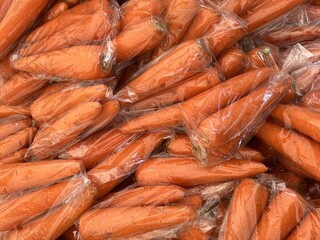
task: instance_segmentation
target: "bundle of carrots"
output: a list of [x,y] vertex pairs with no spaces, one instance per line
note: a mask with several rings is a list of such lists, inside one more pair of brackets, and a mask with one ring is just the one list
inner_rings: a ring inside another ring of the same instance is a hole
[[320,0],[129,0],[125,1],[107,0],[1,0],[0,5],[0,240],[41,240],[168,239],[191,240],[227,239],[256,240],[318,240],[320,236],[320,88]]

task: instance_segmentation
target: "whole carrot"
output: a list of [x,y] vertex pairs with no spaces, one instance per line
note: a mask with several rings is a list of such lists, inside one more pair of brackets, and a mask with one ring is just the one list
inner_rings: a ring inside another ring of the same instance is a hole
[[256,135],[260,140],[271,147],[280,154],[284,156],[284,158],[278,158],[281,163],[287,168],[290,167],[290,171],[299,175],[305,176],[316,180],[320,179],[320,168],[317,160],[320,153],[320,144],[311,139],[294,132],[281,127],[271,122],[266,122],[259,130]]
[[44,159],[57,154],[62,151],[64,147],[71,143],[82,133],[85,128],[91,124],[98,116],[101,112],[102,108],[100,104],[96,102],[89,102],[77,106],[73,108],[60,117],[51,121],[40,129],[27,153],[27,157],[40,160],[40,159]]
[[300,221],[303,217],[307,209],[307,205],[302,196],[298,193],[291,189],[287,189],[282,191],[277,192],[263,213],[251,237],[252,240],[257,240],[262,238],[267,240],[276,239],[286,239],[287,236]]
[[64,2],[60,2],[58,3],[57,3],[48,10],[46,14],[42,17],[41,21],[44,23],[45,23],[51,20],[59,15],[64,12],[68,10],[69,8],[68,4]]
[[[231,239],[249,239],[260,217],[268,203],[270,195],[269,190],[264,186],[250,179],[244,179],[238,186],[233,194],[229,207],[228,211],[225,217],[223,226],[220,230],[220,238],[224,240]],[[246,204],[250,204],[251,208],[245,208]]]
[[221,8],[225,11],[233,12],[234,13],[240,16],[247,12],[247,11],[252,5],[254,1],[255,0],[236,0],[232,1],[228,0],[226,0],[221,3]]
[[118,62],[126,61],[147,52],[152,49],[158,47],[165,38],[167,34],[167,29],[164,21],[160,18],[156,17],[147,18],[139,23],[138,24],[127,27],[123,30],[114,38],[113,42],[115,46],[116,50],[116,58]]
[[81,141],[75,144],[70,147],[63,153],[59,157],[63,159],[72,159],[81,160],[86,168],[86,169],[90,169],[96,164],[107,157],[117,148],[129,141],[135,135],[124,134],[119,131],[115,129],[107,129],[96,133]]
[[218,70],[214,67],[206,71],[188,79],[182,83],[178,83],[160,92],[156,93],[151,96],[144,99],[129,107],[129,110],[132,111],[142,110],[155,108],[159,107],[163,107],[186,100],[220,83],[220,79]]
[[[136,171],[136,178],[139,184],[148,185],[153,184],[168,183],[175,184],[179,186],[188,187],[206,184],[210,184],[228,181],[245,177],[253,176],[257,174],[265,172],[267,169],[263,164],[247,160],[236,160],[234,159],[212,167],[203,167],[197,163],[196,159],[189,157],[184,157],[180,158],[176,157],[171,157],[167,158],[154,158],[147,161]],[[177,166],[174,168],[171,166]]]
[[144,19],[153,16],[159,16],[163,13],[163,9],[164,10],[162,1],[158,0],[130,0],[123,4],[121,8],[121,15],[120,26],[121,30],[125,28],[139,23]]
[[32,125],[32,121],[31,119],[24,116],[15,116],[17,117],[13,117],[6,119],[2,119],[4,120],[0,121],[0,141],[11,135],[16,133],[24,129],[24,128],[31,127]]
[[10,62],[9,55],[8,55],[4,57],[0,60],[0,80],[5,80],[9,79],[15,75],[18,71],[15,69],[11,67]]
[[8,156],[1,159],[0,160],[0,166],[9,164],[20,163],[24,161],[24,157],[28,149],[29,148],[23,148]]
[[111,90],[106,86],[102,84],[87,86],[71,88],[50,94],[46,95],[42,97],[38,98],[32,103],[30,108],[32,116],[36,121],[41,122],[48,122],[53,119],[61,115],[66,112],[72,108],[84,103],[92,101],[100,101],[104,99],[110,95]]
[[49,83],[49,80],[35,78],[29,74],[24,72],[19,72],[6,81],[1,87],[0,90],[0,100],[5,103],[9,105],[13,105],[13,106],[22,104],[27,101],[33,98],[35,94],[35,93]]
[[47,160],[49,161],[33,162],[21,163],[6,165],[1,168],[0,187],[0,194],[8,194],[14,192],[20,191],[37,187],[52,183],[74,175],[82,171],[82,165],[80,161],[70,160]]
[[139,72],[135,75],[133,80],[120,90],[115,96],[120,101],[133,103],[138,101],[143,97],[157,91],[159,91],[174,84],[193,76],[201,72],[209,66],[211,62],[211,55],[207,50],[204,42],[199,40],[199,41],[193,40],[195,41],[189,41],[182,43],[161,58],[150,63],[144,67],[143,72]]
[[169,142],[166,149],[169,154],[172,155],[186,155],[191,156],[193,155],[192,150],[192,146],[191,142],[189,138],[186,134],[177,134],[177,136]]
[[[0,22],[0,57],[2,57],[6,54],[9,53],[12,48],[17,42],[22,35],[26,32],[37,19],[43,11],[49,2],[49,0],[30,0],[21,2],[18,0],[13,0],[9,2],[9,7],[6,7],[5,15],[2,18]],[[28,11],[28,15],[24,14]]]
[[167,39],[163,42],[159,48],[154,51],[152,58],[154,59],[162,54],[181,41],[189,26],[193,18],[197,13],[200,9],[200,2],[197,0],[170,0],[167,10],[163,18],[167,25],[168,31],[169,33]]
[[271,113],[271,117],[281,122],[285,125],[294,129],[312,138],[320,144],[320,128],[319,123],[320,113],[312,111],[306,108],[304,108],[294,105],[278,105]]
[[212,26],[220,21],[221,16],[219,12],[209,6],[201,6],[200,10],[198,12],[194,17],[182,39],[183,41],[188,40],[196,39],[204,36],[205,34]]
[[248,58],[244,52],[237,48],[233,47],[228,50],[219,56],[217,60],[221,70],[227,80],[234,77],[242,73],[246,68],[248,64]]
[[234,102],[246,95],[250,92],[256,88],[261,84],[267,81],[275,72],[270,68],[261,68],[259,69],[252,70],[235,77],[216,86],[211,88],[204,92],[188,100],[181,104],[181,113],[183,121],[186,126],[188,130],[193,129],[193,126],[197,127],[202,121],[212,114]]
[[28,127],[23,129],[16,133],[11,135],[4,139],[0,141],[0,159],[12,154],[16,151],[29,146],[32,142],[33,139],[36,134],[37,130],[36,129],[32,127]]
[[278,57],[279,53],[278,53],[276,48],[275,47],[265,46],[261,46],[256,48],[255,48],[248,52],[247,55],[249,59],[248,70],[265,67],[271,67],[278,71],[278,67],[276,63],[276,59],[278,59]]
[[159,206],[167,204],[176,202],[185,199],[186,193],[184,189],[174,185],[163,186],[159,185],[160,186],[146,186],[123,190],[114,194],[110,194],[105,198],[101,204],[101,206],[106,207],[129,207],[150,206]]
[[10,240],[23,239],[27,240],[40,239],[56,239],[69,228],[70,228],[75,221],[89,208],[93,205],[96,194],[96,190],[91,185],[83,184],[82,188],[78,188],[78,190],[69,200],[58,207],[53,209],[47,213],[23,225],[18,229],[10,231],[6,236],[6,239]]
[[39,74],[43,74],[60,78],[84,80],[97,79],[105,77],[110,73],[111,61],[108,55],[108,51],[104,45],[88,45],[86,46],[77,46],[35,55],[23,57],[13,62],[14,68],[24,71]]
[[170,127],[175,127],[183,124],[182,123],[179,104],[175,104],[158,110],[147,113],[132,119],[120,126],[119,130],[124,133],[135,133]]
[[[156,207],[150,206],[144,207],[133,207],[105,208],[86,212],[80,219],[79,223],[80,233],[84,239],[102,239],[110,236],[113,238],[127,237],[158,229],[163,229],[181,224],[185,224],[194,219],[196,215],[193,209],[187,206],[160,206]],[[110,220],[110,223],[106,225],[101,225],[101,218]],[[119,215],[121,218],[121,222],[117,221]]]
[[30,192],[25,193],[24,195],[15,197],[11,199],[0,204],[0,231],[8,231],[13,229],[45,212],[51,208],[53,208],[64,202],[80,187],[84,180],[80,178],[76,178],[69,180],[65,181]]
[[121,182],[124,178],[135,170],[141,163],[141,161],[148,157],[162,142],[164,137],[166,136],[166,133],[150,133],[142,136],[130,144],[119,151],[114,153],[109,157],[88,172],[88,176],[94,185],[97,187],[100,197],[106,194]]

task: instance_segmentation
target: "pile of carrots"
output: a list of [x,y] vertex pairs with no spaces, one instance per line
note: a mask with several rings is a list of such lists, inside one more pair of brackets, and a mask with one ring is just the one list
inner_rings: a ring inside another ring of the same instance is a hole
[[320,0],[130,0],[124,1],[102,0],[0,0],[0,240],[98,240],[111,239],[244,240],[320,240]]

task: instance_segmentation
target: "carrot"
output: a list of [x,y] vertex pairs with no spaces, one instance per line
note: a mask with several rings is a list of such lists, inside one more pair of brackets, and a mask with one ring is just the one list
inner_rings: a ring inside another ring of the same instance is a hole
[[79,4],[80,0],[61,0],[58,2],[64,2],[69,5],[67,6],[70,8],[74,7]]
[[281,122],[287,126],[293,128],[306,135],[312,138],[320,144],[320,127],[319,125],[320,113],[312,111],[308,109],[304,108],[294,105],[278,105],[271,113],[271,117]]
[[[318,111],[320,110],[320,88],[317,88],[309,92],[300,99],[300,105],[304,107],[305,107]],[[320,87],[320,85],[318,86]]]
[[308,214],[307,213],[303,219],[295,229],[290,234],[287,238],[289,240],[297,240],[310,239],[315,240],[319,237],[320,233],[320,211],[318,210],[312,209]]
[[[31,26],[43,11],[49,2],[49,0],[37,0],[23,1],[23,3],[18,0],[10,0],[10,5],[7,9],[5,14],[0,22],[0,57],[2,57],[6,54],[9,53],[12,48],[16,44],[19,39]],[[24,13],[28,12],[27,15]]]
[[215,228],[212,234],[210,235],[216,239],[220,238],[219,237],[219,232],[222,226],[224,218],[226,215],[229,203],[229,200],[223,200],[212,210],[213,216],[214,214],[214,222]]
[[307,209],[307,205],[302,196],[293,190],[288,189],[281,191],[277,192],[263,213],[251,237],[252,240],[257,240],[262,238],[267,240],[270,239],[286,239],[286,237],[293,229],[303,217]]
[[77,235],[78,231],[75,225],[72,225],[71,227],[64,232],[61,236],[63,240],[77,240]]
[[5,80],[9,79],[13,76],[18,72],[17,70],[11,67],[10,62],[9,55],[8,55],[4,57],[0,60],[0,80]]
[[92,169],[87,173],[88,176],[92,182],[98,189],[99,195],[100,197],[106,194],[122,181],[126,176],[133,172],[143,159],[147,158],[152,152],[155,149],[162,143],[163,139],[166,135],[166,133],[150,133],[142,136],[130,144],[119,151],[115,152],[109,157]]
[[50,84],[45,87],[44,87],[43,91],[39,94],[38,98],[42,97],[42,96],[51,94],[57,92],[58,92],[75,84],[73,82],[63,81],[61,82],[55,82]]
[[158,0],[130,0],[125,3],[121,8],[121,15],[120,26],[121,30],[125,28],[139,23],[144,19],[153,16],[160,16],[163,12],[163,5],[162,1]]
[[32,31],[31,33],[26,36],[25,42],[34,42],[39,40],[43,38],[57,33],[67,28],[69,28],[85,17],[93,14],[99,10],[103,10],[106,14],[111,13],[112,15],[113,11],[111,2],[102,0],[89,0],[91,1],[86,1],[64,12],[55,18]]
[[157,48],[165,38],[167,34],[167,30],[166,26],[164,22],[161,18],[155,17],[150,17],[152,18],[147,18],[139,23],[138,24],[127,27],[116,36],[113,41],[116,49],[116,58],[118,62],[126,61],[147,52],[152,49]]
[[106,129],[94,134],[83,140],[75,144],[68,148],[65,152],[60,155],[60,158],[67,159],[72,159],[81,160],[86,168],[88,169],[92,168],[95,164],[104,159],[108,156],[117,148],[130,140],[134,135],[124,134],[115,129]]
[[[148,206],[144,207],[131,207],[107,208],[89,211],[82,215],[79,222],[80,235],[85,239],[103,239],[109,237],[114,238],[127,237],[159,229],[164,229],[176,225],[185,224],[194,219],[196,215],[191,207],[183,206],[165,206],[159,207]],[[109,224],[101,225],[101,219],[109,219]]]
[[312,24],[308,25],[300,26],[289,26],[281,28],[280,29],[269,32],[266,33],[261,36],[261,39],[270,43],[277,46],[281,47],[295,44],[300,42],[307,41],[311,41],[316,39],[320,37],[320,30],[319,26],[315,26]]
[[[31,43],[25,43],[26,46],[20,49],[17,53],[19,57],[25,57],[27,56],[59,50],[73,46],[86,45],[91,43],[100,42],[105,38],[112,32],[113,28],[112,17],[108,18],[103,10],[99,8],[94,14],[85,16],[75,24],[56,33],[45,37],[41,39]],[[60,36],[64,36],[63,38]]]
[[15,197],[4,202],[0,204],[0,231],[8,231],[19,226],[24,223],[34,218],[52,208],[66,201],[70,196],[73,193],[80,187],[84,180],[80,178],[76,178],[66,181],[62,182],[49,186],[30,192],[25,193],[24,195]]
[[320,153],[320,144],[311,139],[294,132],[281,127],[275,124],[270,122],[266,122],[259,130],[256,135],[260,140],[271,147],[286,158],[277,158],[286,168],[290,167],[290,171],[299,175],[305,176],[313,179],[320,180],[320,168],[317,160]]
[[188,129],[192,129],[192,126],[197,126],[205,119],[212,114],[234,102],[246,95],[251,91],[258,87],[261,84],[266,81],[273,75],[274,71],[269,68],[262,68],[258,69],[252,70],[235,77],[216,86],[188,100],[181,104],[181,112],[183,121],[187,128]]
[[120,126],[119,130],[123,133],[134,133],[153,130],[162,128],[175,127],[183,124],[182,123],[180,113],[180,108],[179,103],[171,106],[147,113],[132,119]]
[[155,206],[159,206],[175,202],[184,199],[186,194],[184,189],[173,185],[164,186],[158,185],[160,186],[151,186],[139,187],[132,189],[125,190],[114,194],[109,194],[104,200],[101,204],[105,207],[124,207]]
[[246,13],[249,7],[251,7],[254,1],[255,0],[226,0],[221,3],[221,8],[225,11],[233,12],[234,13],[240,16]]
[[249,32],[252,32],[283,16],[283,15],[292,10],[303,4],[309,2],[305,0],[283,0],[275,1],[277,0],[274,0],[270,1],[266,1],[259,5],[255,8],[255,11],[249,11],[241,17],[248,22],[248,28]]
[[194,17],[200,9],[200,2],[197,0],[171,0],[168,7],[166,12],[163,18],[167,25],[168,30],[169,34],[165,41],[161,44],[159,48],[157,48],[153,54],[152,59],[154,59],[162,54],[181,41],[188,28]]
[[45,23],[60,15],[62,13],[68,10],[69,8],[68,4],[64,2],[59,2],[52,6],[46,14],[42,17],[41,21],[44,23]]
[[86,46],[77,46],[35,55],[21,58],[13,62],[13,66],[17,69],[33,73],[40,74],[62,78],[84,80],[96,79],[106,77],[110,72],[110,59],[108,56],[108,50],[102,45],[90,45]]
[[[268,203],[270,194],[266,187],[250,179],[244,179],[239,185],[233,194],[229,208],[225,218],[223,227],[220,231],[221,235],[221,239],[249,239],[260,217]],[[247,208],[249,203],[250,208]]]
[[30,108],[32,116],[36,121],[41,122],[48,122],[53,119],[63,114],[72,108],[84,103],[92,101],[100,101],[104,99],[109,95],[111,90],[106,86],[102,84],[87,86],[71,88],[50,94],[44,96],[37,99],[32,103]]
[[227,80],[234,77],[240,74],[246,69],[248,62],[248,58],[245,54],[244,52],[237,48],[233,47],[232,47],[224,53],[219,56],[217,60],[221,70]]
[[256,48],[255,48],[248,52],[247,55],[249,59],[248,70],[265,67],[271,67],[275,69],[277,71],[279,70],[275,60],[278,59],[279,52],[278,54],[276,47],[265,46],[261,46]]
[[35,78],[28,73],[20,72],[15,75],[9,79],[1,86],[0,91],[0,100],[5,103],[9,105],[18,105],[22,104],[33,97],[36,92],[49,83],[49,80]]
[[198,164],[194,158],[188,157],[183,158],[173,157],[167,158],[154,158],[147,161],[136,171],[136,178],[139,184],[147,185],[152,184],[169,183],[184,187],[188,187],[205,184],[210,184],[232,180],[255,175],[266,171],[267,169],[263,164],[247,160],[236,160],[234,159],[212,167],[203,167]]
[[171,155],[187,155],[191,156],[193,155],[192,150],[192,146],[191,142],[189,138],[186,134],[177,134],[177,136],[168,143],[167,148],[166,148],[168,153]]
[[0,141],[13,134],[15,134],[25,128],[33,126],[32,125],[32,121],[31,119],[24,116],[16,116],[18,117],[13,117],[6,119],[2,119],[2,121],[0,121]]
[[1,118],[6,117],[17,114],[22,115],[31,116],[30,109],[28,107],[22,106],[8,106],[2,103],[0,103],[0,116]]
[[207,230],[207,228],[205,229],[201,229],[201,223],[195,223],[197,224],[193,224],[193,226],[186,228],[185,231],[182,232],[178,239],[181,240],[192,240],[196,239],[203,240],[209,240],[212,233],[212,231],[211,229]]
[[304,182],[304,179],[301,177],[300,177],[293,173],[289,172],[273,172],[273,175],[277,178],[283,181],[286,185],[286,187],[291,188],[297,191],[300,191],[302,186]]
[[208,42],[208,45],[210,50],[213,55],[218,56],[222,51],[231,47],[239,40],[247,34],[247,30],[246,27],[240,20],[230,16],[224,16],[220,21],[219,23],[215,24],[213,28],[207,33],[205,37]]
[[314,21],[320,18],[320,6],[315,5],[311,5],[307,7],[306,12],[307,10],[307,16],[311,19],[309,20]]
[[12,2],[12,0],[4,0],[0,2],[0,22],[6,14]]
[[[212,164],[216,161],[220,161],[227,156],[232,156],[238,147],[240,142],[244,144],[246,140],[245,139],[252,135],[257,131],[257,127],[264,121],[264,115],[271,111],[274,105],[276,105],[283,95],[289,89],[292,79],[289,75],[280,80],[276,79],[265,85],[243,98],[216,113],[213,114],[203,121],[200,125],[197,131],[197,135],[192,139],[195,152],[194,152],[201,162],[205,164]],[[210,155],[210,159],[206,158]]]
[[11,135],[4,139],[0,141],[0,159],[6,157],[10,155],[16,151],[29,146],[31,143],[37,131],[36,129],[32,127],[28,127],[23,129],[16,133]]
[[255,161],[262,162],[266,159],[265,158],[262,154],[262,153],[252,148],[248,147],[242,147],[239,151],[235,156],[235,158],[240,159],[249,159]]
[[194,195],[185,196],[183,200],[177,202],[177,204],[179,204],[186,205],[191,207],[196,211],[198,211],[201,207],[203,203],[203,199],[202,199],[201,195],[197,194],[192,194]]
[[178,83],[157,93],[156,93],[151,96],[144,99],[129,107],[129,111],[135,111],[139,110],[150,109],[158,107],[163,107],[186,100],[216,85],[220,82],[218,70],[214,67],[203,73],[197,74],[196,76],[192,77],[181,83]]
[[27,155],[28,158],[37,159],[44,159],[54,155],[62,151],[64,147],[68,145],[82,133],[84,129],[90,125],[98,116],[101,112],[102,108],[100,103],[95,102],[88,102],[77,106],[73,108],[60,117],[51,121],[46,125],[42,127],[36,136],[32,145],[29,149]]
[[24,157],[28,149],[29,148],[23,148],[8,156],[4,158],[0,159],[0,166],[9,164],[20,163],[24,161]]
[[287,103],[292,101],[296,98],[305,94],[310,91],[311,88],[318,76],[320,72],[320,71],[319,67],[315,65],[310,65],[312,66],[307,66],[300,69],[292,73],[292,75],[295,79],[293,86],[284,96],[281,102],[282,103]]
[[94,199],[96,195],[96,190],[91,186],[85,185],[74,194],[72,198],[58,207],[53,209],[47,213],[23,225],[18,229],[10,231],[6,236],[6,239],[10,240],[23,239],[27,240],[40,239],[56,239],[72,225],[94,202]]
[[201,72],[209,66],[211,61],[211,56],[206,49],[204,41],[189,41],[182,43],[158,60],[152,62],[144,67],[145,71],[139,72],[134,76],[135,78],[119,91],[115,96],[120,101],[133,103],[136,102],[146,95],[150,95],[154,92],[159,91],[176,83],[180,82]]
[[207,31],[215,24],[219,22],[221,17],[220,13],[216,10],[208,6],[201,6],[200,10],[198,12],[194,17],[182,39],[183,41],[195,39],[199,38],[204,36]]
[[116,100],[110,100],[102,104],[102,110],[100,114],[94,121],[91,125],[90,124],[82,135],[84,137],[88,136],[102,129],[108,125],[118,114],[120,111],[120,105],[118,101]]

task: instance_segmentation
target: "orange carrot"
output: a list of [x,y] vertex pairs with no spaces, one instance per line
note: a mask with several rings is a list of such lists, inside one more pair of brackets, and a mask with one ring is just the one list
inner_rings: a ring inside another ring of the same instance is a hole
[[309,2],[305,0],[283,0],[275,1],[277,0],[273,0],[269,1],[265,1],[260,6],[258,1],[258,6],[255,7],[255,11],[249,11],[241,17],[248,22],[248,28],[249,32],[252,32],[258,29],[279,18],[283,15],[292,10],[303,4]]
[[127,27],[117,35],[113,41],[116,49],[116,58],[118,62],[126,61],[147,52],[152,49],[157,48],[165,38],[167,34],[167,30],[166,26],[164,22],[161,18],[155,17],[147,18],[139,23],[138,24]]
[[[225,156],[233,156],[240,143],[244,144],[247,138],[252,135],[257,131],[257,127],[264,121],[264,115],[270,111],[278,102],[291,85],[292,78],[290,76],[280,77],[284,79],[276,79],[265,85],[243,98],[216,113],[213,114],[203,121],[200,125],[197,131],[197,135],[192,139],[196,155],[203,164],[212,164],[216,161],[221,161]],[[210,159],[207,158],[210,154]]]
[[307,14],[311,21],[312,21],[316,20],[320,18],[320,5],[316,6],[318,5],[312,5],[308,6],[306,10],[307,12]]
[[[2,58],[5,54],[9,53],[12,48],[16,44],[19,39],[31,26],[43,11],[49,2],[49,0],[32,0],[20,2],[19,0],[11,0],[8,8],[7,9],[5,14],[0,22],[0,58]],[[28,12],[28,14],[24,13]]]
[[[318,111],[320,110],[320,88],[315,89],[309,92],[300,99],[300,105],[301,105],[308,108]],[[320,85],[318,86],[320,87]]]
[[8,194],[14,192],[20,191],[41,186],[58,181],[63,179],[74,175],[82,171],[82,165],[80,161],[70,160],[47,160],[49,161],[32,162],[12,164],[4,166],[0,169],[1,174],[0,177],[0,194]]
[[61,0],[57,2],[66,2],[64,3],[68,4],[69,9],[70,8],[74,7],[79,4],[80,0]]
[[119,131],[115,129],[108,129],[97,133],[90,136],[84,140],[77,143],[68,148],[65,152],[61,154],[60,158],[67,159],[74,159],[81,160],[86,168],[89,169],[93,167],[97,163],[104,159],[112,153],[115,149],[129,141],[134,135],[124,134]]
[[88,176],[92,182],[98,189],[99,195],[100,197],[106,194],[122,181],[126,176],[133,172],[143,159],[147,158],[151,153],[155,149],[162,143],[163,139],[166,135],[166,133],[151,133],[142,136],[118,152],[114,152],[111,156],[95,167],[88,172]]
[[217,60],[222,72],[227,80],[234,77],[242,73],[246,68],[248,64],[248,58],[245,54],[244,52],[237,48],[233,47],[232,47],[224,53],[220,55],[218,59]]
[[80,178],[75,178],[70,180],[62,182],[49,186],[30,192],[25,193],[24,195],[15,197],[4,202],[0,204],[0,231],[8,231],[34,218],[52,208],[66,201],[70,196],[73,193],[80,187],[84,180]]
[[150,109],[159,107],[163,107],[186,100],[216,85],[220,82],[218,70],[214,67],[207,71],[199,74],[181,83],[176,84],[160,92],[156,93],[151,96],[144,99],[129,107],[130,112],[131,111]]
[[211,61],[211,56],[207,50],[204,42],[194,40],[185,42],[179,45],[161,58],[151,63],[144,67],[146,70],[142,72],[138,72],[134,77],[136,77],[130,82],[115,95],[120,101],[133,103],[136,102],[145,96],[161,90],[172,85],[195,75],[201,72],[209,66]]
[[11,115],[19,114],[29,116],[31,116],[30,109],[28,107],[22,106],[10,106],[10,107],[2,103],[0,103],[0,116],[1,118],[10,116]]
[[173,157],[167,158],[154,158],[147,161],[136,171],[136,178],[139,184],[147,185],[165,183],[169,183],[184,187],[188,187],[206,184],[210,184],[228,181],[245,177],[253,176],[257,174],[265,172],[268,169],[261,163],[248,160],[239,160],[233,159],[216,166],[210,167],[203,167],[197,163],[197,161],[193,158],[187,157],[183,158]]
[[68,10],[69,8],[68,4],[64,2],[59,2],[50,8],[48,12],[42,17],[41,21],[44,23],[45,23],[51,20],[59,15],[64,12]]
[[239,151],[234,157],[238,159],[249,159],[254,161],[263,162],[265,158],[262,154],[262,153],[256,150],[249,147],[242,147]]
[[163,5],[162,1],[158,0],[130,0],[125,3],[121,8],[121,15],[122,15],[120,23],[120,28],[123,29],[130,26],[140,23],[143,19],[153,16],[160,16],[163,12]]
[[187,196],[182,200],[177,202],[177,204],[179,204],[186,205],[191,207],[196,211],[197,211],[201,208],[203,201],[202,197],[200,197],[202,196],[198,194],[195,194]]
[[4,0],[0,2],[0,22],[6,14],[12,2],[12,0]]
[[[139,234],[159,229],[165,229],[177,225],[188,223],[196,217],[194,210],[190,207],[181,205],[183,206],[161,206],[155,207],[151,206],[141,207],[134,207],[126,208],[128,207],[116,208],[105,208],[88,211],[80,218],[79,225],[80,233],[83,238],[95,240],[107,238],[108,236],[112,236],[112,238],[128,237]],[[101,225],[101,218],[110,220],[108,224]]]
[[38,97],[39,98],[45,95],[47,95],[53,93],[58,92],[64,89],[73,85],[74,83],[72,82],[65,81],[61,82],[55,82],[50,84],[45,87]]
[[96,102],[89,102],[77,106],[73,108],[60,117],[51,121],[40,129],[27,153],[27,157],[38,160],[47,158],[57,154],[62,151],[64,147],[72,143],[83,131],[83,130],[93,122],[101,112],[102,108],[100,104]]
[[20,163],[24,161],[24,157],[28,149],[29,148],[23,148],[8,156],[4,158],[0,159],[0,166],[9,164]]
[[260,140],[271,147],[280,154],[284,156],[284,158],[277,158],[286,168],[290,167],[290,171],[299,175],[305,176],[313,179],[320,180],[320,167],[317,160],[320,153],[320,144],[311,139],[294,132],[281,127],[275,124],[270,122],[266,122],[260,129],[256,135]]
[[86,102],[95,101],[100,101],[104,99],[109,95],[111,90],[106,86],[102,84],[87,86],[71,88],[50,94],[44,96],[37,99],[32,103],[30,108],[32,116],[36,121],[41,122],[48,122],[53,119],[63,114],[72,108],[77,106]]
[[0,121],[0,141],[11,135],[16,133],[25,128],[33,126],[32,125],[32,121],[31,119],[24,116],[16,116],[18,117],[13,117],[6,119],[2,119],[2,121]]
[[6,56],[1,59],[3,60],[0,60],[0,80],[5,80],[9,79],[15,75],[18,71],[15,69],[11,67],[10,62],[9,55]]
[[3,140],[0,141],[0,159],[12,154],[13,153],[23,148],[28,147],[30,143],[31,144],[34,137],[37,131],[36,129],[32,127],[27,127],[29,128],[25,128],[14,134],[9,136]]
[[235,77],[216,86],[188,100],[181,104],[181,112],[183,121],[187,128],[188,129],[192,129],[194,125],[196,127],[205,119],[212,114],[234,102],[246,95],[251,91],[258,87],[262,83],[267,81],[274,73],[273,69],[267,68],[262,68],[258,69],[252,70]]
[[320,144],[320,127],[319,125],[320,113],[312,111],[308,109],[304,108],[294,105],[278,105],[271,113],[271,117],[281,122],[287,126],[291,127],[308,136],[312,138]]
[[204,36],[207,31],[215,24],[219,22],[221,17],[220,13],[216,10],[208,6],[201,6],[200,10],[199,11],[195,16],[189,26],[186,32],[183,37],[182,41],[196,39]]
[[264,46],[260,46],[248,52],[247,55],[249,58],[248,70],[265,67],[271,67],[278,71],[278,67],[275,61],[278,59],[278,53],[276,48],[274,47]]
[[307,203],[304,201],[302,196],[293,190],[287,189],[283,191],[277,192],[263,213],[251,237],[252,240],[257,240],[262,238],[267,240],[276,239],[286,239],[286,237],[300,221],[303,217],[307,209]]
[[273,175],[277,178],[284,182],[286,185],[286,187],[291,188],[297,191],[301,191],[301,188],[304,183],[304,179],[291,172],[273,172]]
[[179,103],[171,106],[160,109],[156,111],[152,111],[132,119],[120,126],[119,130],[124,133],[133,133],[153,130],[158,129],[171,127],[175,127],[181,125],[182,123],[180,112],[180,108]]
[[181,41],[189,26],[192,20],[197,13],[200,9],[200,2],[197,0],[171,0],[168,7],[166,12],[163,18],[167,25],[168,30],[169,34],[167,38],[161,45],[158,49],[156,49],[152,57],[154,59],[162,54]]
[[20,72],[19,73],[15,75],[8,80],[1,86],[0,91],[0,100],[5,103],[9,105],[18,105],[22,104],[33,97],[36,92],[49,83],[49,80],[35,78],[28,73]]
[[192,150],[192,145],[190,140],[186,134],[177,134],[177,136],[168,143],[167,148],[167,152],[171,155],[186,155],[191,156],[193,155]]
[[38,74],[43,74],[60,78],[86,80],[102,78],[108,76],[112,62],[108,56],[108,51],[104,45],[89,45],[87,46],[77,46],[35,55],[21,58],[13,62],[13,66],[17,69]]
[[254,1],[255,0],[227,0],[223,2],[222,1],[221,8],[225,11],[227,11],[232,12],[240,16],[247,12],[248,8],[251,7]]

